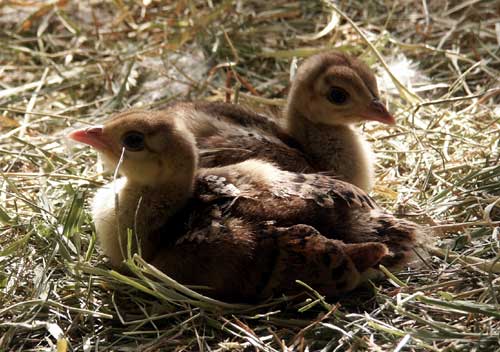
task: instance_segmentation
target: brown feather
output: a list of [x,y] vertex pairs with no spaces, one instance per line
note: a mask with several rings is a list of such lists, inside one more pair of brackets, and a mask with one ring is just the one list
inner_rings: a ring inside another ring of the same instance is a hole
[[[367,271],[376,269],[380,262],[391,268],[399,268],[413,258],[413,250],[418,244],[421,229],[417,225],[382,212],[373,201],[361,190],[344,182],[321,176],[320,181],[304,179],[302,185],[318,187],[316,191],[327,195],[331,202],[326,206],[312,197],[291,193],[288,181],[297,175],[275,169],[279,183],[261,178],[250,168],[251,162],[247,162],[228,168],[220,168],[202,171],[197,178],[194,193],[195,197],[186,210],[185,227],[177,241],[166,246],[152,262],[181,282],[196,285],[210,285],[214,290],[207,293],[229,300],[250,300],[267,297],[273,294],[298,292],[301,288],[295,284],[295,280],[301,280],[311,285],[325,295],[331,296],[348,292],[364,280]],[[250,183],[238,176],[244,174],[244,169],[254,174]],[[367,201],[351,203],[352,191]],[[168,223],[156,236],[170,236],[165,230],[170,227]],[[179,221],[180,217],[174,217],[170,223]],[[349,197],[344,197],[343,192],[349,193]]]

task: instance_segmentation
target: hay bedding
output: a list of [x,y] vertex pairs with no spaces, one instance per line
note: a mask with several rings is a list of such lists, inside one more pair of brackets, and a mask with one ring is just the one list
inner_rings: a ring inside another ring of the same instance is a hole
[[[297,350],[497,350],[499,346],[499,229],[500,221],[499,110],[500,31],[496,1],[419,2],[400,0],[384,4],[374,1],[335,5],[331,2],[155,1],[78,2],[60,1],[11,1],[0,4],[0,85],[0,146],[2,179],[0,183],[0,350],[143,350],[270,351]],[[93,153],[85,148],[69,149],[63,137],[67,129],[100,121],[114,111],[135,107],[155,107],[178,99],[233,100],[261,111],[276,112],[283,104],[291,72],[301,58],[332,46],[360,56],[377,70],[384,95],[399,121],[395,128],[368,123],[363,129],[378,155],[377,184],[373,194],[382,205],[396,213],[435,228],[439,247],[421,270],[387,274],[389,280],[361,290],[337,302],[327,302],[304,283],[305,294],[293,301],[281,297],[259,306],[230,305],[200,296],[189,288],[177,284],[136,257],[129,260],[130,272],[127,276],[108,270],[97,247],[86,204],[93,191],[107,179]]]

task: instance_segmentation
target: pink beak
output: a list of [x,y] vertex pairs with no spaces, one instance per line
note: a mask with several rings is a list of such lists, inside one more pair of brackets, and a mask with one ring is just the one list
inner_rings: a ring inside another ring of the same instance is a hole
[[392,125],[396,124],[396,121],[393,115],[389,113],[386,107],[377,99],[373,99],[368,106],[365,111],[361,112],[361,116],[366,119],[380,122]]
[[99,151],[109,150],[110,146],[105,139],[103,133],[103,126],[93,126],[88,128],[72,131],[68,136],[70,139],[89,145],[93,147]]

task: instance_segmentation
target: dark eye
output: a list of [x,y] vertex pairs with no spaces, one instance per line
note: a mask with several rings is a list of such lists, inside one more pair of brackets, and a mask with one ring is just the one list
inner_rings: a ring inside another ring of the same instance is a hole
[[133,131],[132,131],[125,134],[122,139],[122,144],[127,150],[132,151],[140,151],[144,149],[144,134],[139,132]]
[[349,97],[349,93],[345,90],[343,88],[337,87],[331,87],[327,97],[330,102],[334,104],[340,105],[346,103]]

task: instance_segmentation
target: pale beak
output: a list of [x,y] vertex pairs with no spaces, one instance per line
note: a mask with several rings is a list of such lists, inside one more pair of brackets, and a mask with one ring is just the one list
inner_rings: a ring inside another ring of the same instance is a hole
[[99,125],[100,126],[94,126],[83,129],[72,131],[68,136],[70,139],[89,145],[93,147],[99,151],[105,151],[111,149],[109,145],[104,137],[103,130],[103,126]]
[[380,122],[392,125],[396,124],[396,121],[394,117],[387,109],[384,104],[383,104],[377,99],[373,99],[364,111],[360,115],[367,120],[371,120]]

